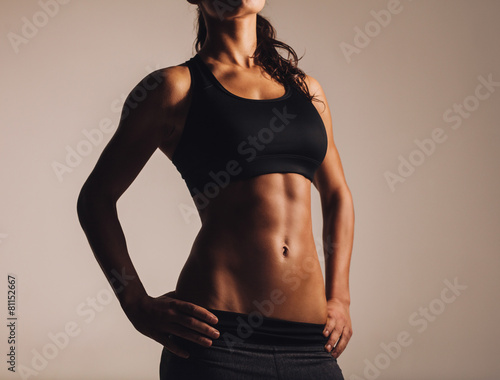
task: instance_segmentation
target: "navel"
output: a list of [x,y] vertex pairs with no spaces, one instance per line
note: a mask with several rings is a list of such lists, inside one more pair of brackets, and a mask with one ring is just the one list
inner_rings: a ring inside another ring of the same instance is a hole
[[288,256],[288,248],[287,246],[283,246],[283,256],[286,257]]

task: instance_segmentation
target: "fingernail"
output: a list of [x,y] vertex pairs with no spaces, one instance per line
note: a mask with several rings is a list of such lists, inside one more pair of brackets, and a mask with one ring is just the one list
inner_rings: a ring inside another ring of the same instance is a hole
[[328,344],[325,346],[326,350],[330,352],[332,348],[333,347],[329,344]]
[[328,330],[325,330],[324,333],[325,336],[328,336],[329,332]]

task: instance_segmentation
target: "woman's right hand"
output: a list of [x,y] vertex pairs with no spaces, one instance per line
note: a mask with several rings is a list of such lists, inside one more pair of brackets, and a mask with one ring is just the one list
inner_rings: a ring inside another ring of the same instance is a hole
[[218,338],[220,334],[212,325],[217,323],[217,317],[204,308],[195,304],[177,299],[175,297],[175,290],[155,298],[146,295],[131,304],[124,306],[123,310],[136,329],[143,334],[160,343],[170,351],[175,354],[186,359],[189,355],[187,351],[180,347],[171,339],[170,335],[175,335],[206,347],[212,346],[212,339]]

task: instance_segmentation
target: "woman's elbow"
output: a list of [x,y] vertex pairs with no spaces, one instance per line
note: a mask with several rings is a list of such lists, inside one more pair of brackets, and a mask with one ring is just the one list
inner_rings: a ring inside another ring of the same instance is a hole
[[116,200],[111,196],[107,195],[102,189],[98,189],[87,182],[86,182],[80,191],[77,199],[76,208],[77,214],[81,224],[84,225],[86,221],[87,221],[96,215],[100,211],[104,211],[106,205],[112,205],[116,204]]
[[92,201],[92,196],[86,188],[87,187],[83,186],[78,196],[76,205],[76,209],[79,220],[82,227],[87,223],[85,222],[89,219],[90,211],[90,206],[93,202]]
[[334,208],[338,208],[340,204],[348,204],[352,205],[353,201],[351,192],[348,186],[347,185],[335,188],[334,188],[322,194],[322,200],[325,208],[329,209]]

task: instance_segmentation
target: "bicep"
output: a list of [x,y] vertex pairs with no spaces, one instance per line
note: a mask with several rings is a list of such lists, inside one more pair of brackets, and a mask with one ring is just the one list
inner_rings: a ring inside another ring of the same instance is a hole
[[[164,118],[165,114],[162,103],[163,86],[158,71],[147,76],[131,91],[124,104],[118,128],[104,149],[84,186],[87,190],[117,200],[135,179],[154,152],[161,144],[165,122]],[[158,81],[154,87],[154,80]]]

